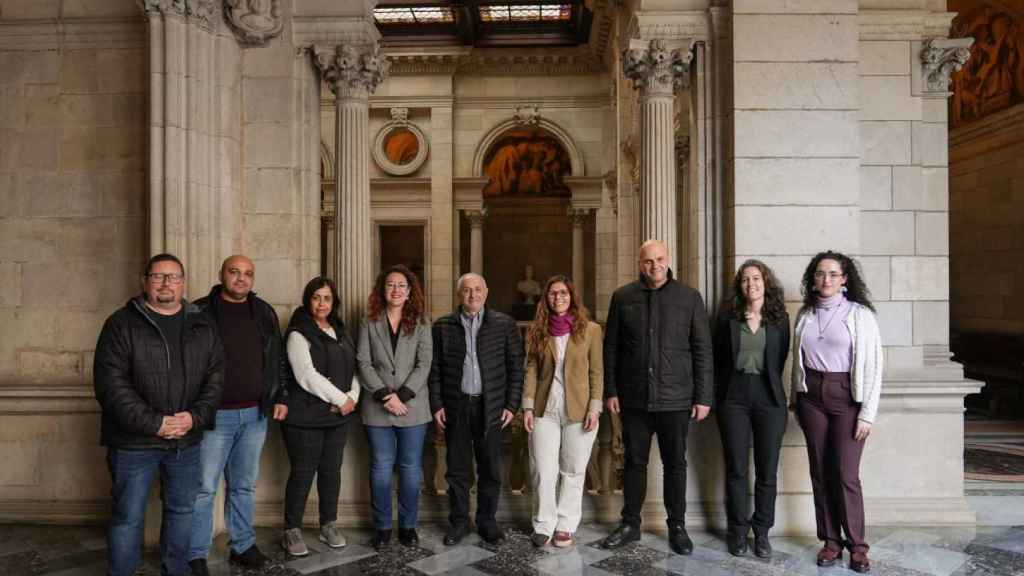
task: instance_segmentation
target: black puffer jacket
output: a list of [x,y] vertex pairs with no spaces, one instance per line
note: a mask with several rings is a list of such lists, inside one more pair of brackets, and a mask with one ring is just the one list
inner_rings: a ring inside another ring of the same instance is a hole
[[[247,301],[251,311],[255,318],[263,345],[263,388],[260,406],[264,416],[270,415],[274,404],[287,402],[289,371],[283,344],[278,316],[271,305],[257,296],[255,292],[250,292]],[[212,317],[219,326],[221,318],[221,299],[222,284],[214,285],[208,296],[195,300],[194,304]]]
[[693,404],[711,406],[714,400],[712,342],[704,302],[697,291],[674,280],[669,270],[669,280],[658,289],[652,289],[643,277],[616,290],[610,304],[604,340],[605,398],[618,397],[621,407],[651,411],[673,411],[690,409]]
[[[216,326],[209,317],[193,304],[184,302],[185,315],[182,333],[182,353],[185,382],[169,382],[170,351],[162,332],[154,321],[145,313],[145,299],[140,294],[107,319],[97,342],[94,361],[94,384],[96,397],[102,408],[101,444],[108,446],[129,449],[174,449],[187,447],[200,442],[204,430],[213,428],[223,382],[223,350]],[[190,412],[194,426],[182,439],[168,440],[155,436],[162,424],[162,417],[184,411]]]
[[[514,413],[519,409],[523,390],[524,367],[523,344],[517,325],[511,317],[495,310],[486,308],[477,335],[477,355],[481,376],[482,393],[488,430],[500,425],[502,411],[506,409]],[[431,414],[442,408],[449,414],[456,411],[459,404],[466,351],[465,331],[460,319],[460,310],[438,319],[432,326],[433,348],[433,360],[429,380]]]

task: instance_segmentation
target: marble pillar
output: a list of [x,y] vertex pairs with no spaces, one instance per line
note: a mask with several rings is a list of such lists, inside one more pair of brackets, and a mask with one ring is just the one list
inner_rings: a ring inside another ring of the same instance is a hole
[[675,88],[686,84],[692,58],[691,43],[686,43],[687,48],[668,49],[661,40],[652,40],[645,46],[628,48],[623,55],[623,73],[640,92],[641,106],[640,138],[641,142],[640,159],[641,195],[640,212],[641,234],[644,239],[654,238],[663,241],[669,248],[670,267],[676,268],[677,229],[674,106]]
[[336,176],[335,191],[335,244],[334,251],[341,315],[351,331],[358,326],[373,280],[372,261],[372,231],[369,176],[370,157],[369,114],[368,98],[387,74],[388,64],[375,43],[358,47],[346,44],[330,48],[313,47],[315,65],[335,96],[336,111],[334,172]]
[[469,210],[464,213],[470,225],[470,272],[483,275],[483,248],[482,229],[483,223],[486,218],[486,210]]
[[584,226],[590,211],[586,209],[568,208],[568,214],[572,227],[572,280],[575,288],[576,294],[580,302],[584,301],[585,278],[584,257]]

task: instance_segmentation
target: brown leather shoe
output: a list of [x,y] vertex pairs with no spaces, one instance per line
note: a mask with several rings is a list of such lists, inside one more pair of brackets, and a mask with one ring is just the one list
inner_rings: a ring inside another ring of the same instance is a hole
[[866,573],[870,571],[870,563],[866,551],[856,550],[851,553],[849,564],[849,568],[854,571],[860,573]]
[[816,560],[818,566],[826,567],[834,565],[841,557],[842,553],[842,549],[830,542],[828,543],[818,552]]

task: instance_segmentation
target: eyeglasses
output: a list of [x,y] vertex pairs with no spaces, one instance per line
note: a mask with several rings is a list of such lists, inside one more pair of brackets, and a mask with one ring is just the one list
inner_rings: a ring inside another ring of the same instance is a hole
[[386,290],[393,291],[400,291],[404,292],[404,291],[408,290],[409,286],[408,284],[400,283],[399,284],[393,283],[386,283],[385,286]]
[[562,298],[570,298],[570,292],[566,290],[553,290],[548,292],[548,297],[553,299]]
[[844,274],[836,272],[831,272],[827,273],[823,271],[816,271],[814,274],[814,278],[820,280],[827,278],[831,280],[837,280],[843,278]]
[[146,275],[146,276],[150,283],[159,285],[165,281],[169,284],[173,285],[180,284],[183,279],[183,275],[171,273],[151,273]]

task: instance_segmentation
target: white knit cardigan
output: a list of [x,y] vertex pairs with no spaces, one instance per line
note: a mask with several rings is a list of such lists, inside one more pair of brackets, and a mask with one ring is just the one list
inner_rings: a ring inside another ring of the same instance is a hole
[[[883,352],[878,324],[874,313],[868,308],[857,303],[852,303],[852,309],[845,321],[853,343],[853,357],[851,363],[851,393],[854,401],[862,404],[857,419],[872,424],[877,413],[882,385],[883,365]],[[792,345],[791,400],[795,401],[796,393],[807,393],[801,343],[803,330],[811,309],[804,306],[797,315]]]

